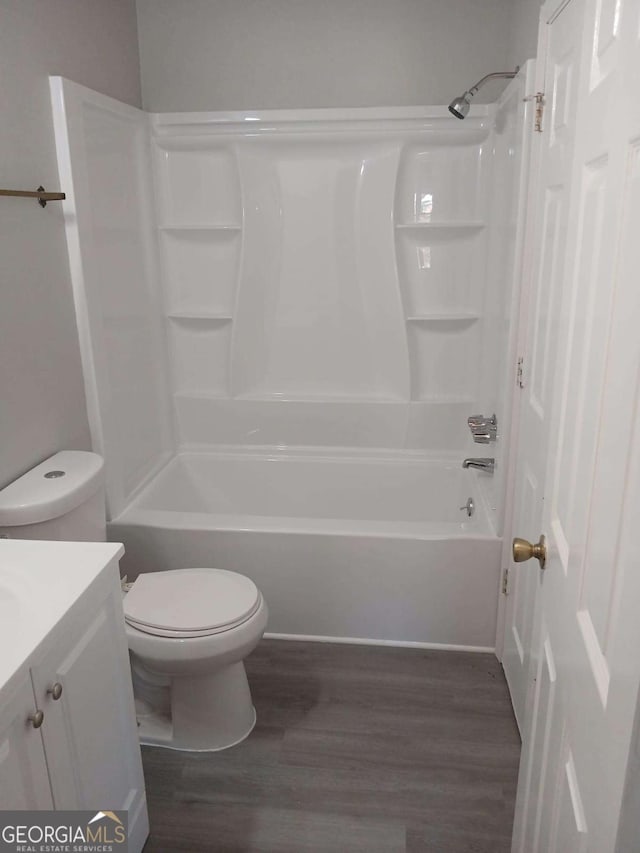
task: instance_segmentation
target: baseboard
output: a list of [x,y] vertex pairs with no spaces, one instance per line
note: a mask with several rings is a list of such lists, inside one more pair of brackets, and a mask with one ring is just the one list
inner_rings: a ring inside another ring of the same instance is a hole
[[264,639],[272,639],[290,641],[362,645],[383,646],[448,651],[483,653],[495,653],[495,647],[474,646],[450,644],[390,640],[331,636],[295,634],[274,633],[268,632],[264,634]]

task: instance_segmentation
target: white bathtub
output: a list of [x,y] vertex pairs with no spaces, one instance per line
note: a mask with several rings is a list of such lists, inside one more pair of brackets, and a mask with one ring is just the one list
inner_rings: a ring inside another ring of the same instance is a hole
[[[308,638],[480,649],[486,650],[494,647],[499,572],[500,541],[491,528],[474,472],[463,471],[459,461],[426,460],[422,455],[326,455],[248,452],[236,453],[184,453],[174,458],[109,526],[109,538],[126,544],[123,568],[133,578],[140,572],[191,566],[212,566],[235,570],[250,576],[262,590],[270,606],[269,634]],[[459,508],[472,496],[477,508],[472,518]]]

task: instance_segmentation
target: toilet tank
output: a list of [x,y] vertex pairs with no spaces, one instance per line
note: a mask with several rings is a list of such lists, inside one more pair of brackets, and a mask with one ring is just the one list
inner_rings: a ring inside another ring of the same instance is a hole
[[61,451],[29,471],[0,491],[0,538],[84,541],[106,541],[106,523],[103,460],[98,454],[82,451]]

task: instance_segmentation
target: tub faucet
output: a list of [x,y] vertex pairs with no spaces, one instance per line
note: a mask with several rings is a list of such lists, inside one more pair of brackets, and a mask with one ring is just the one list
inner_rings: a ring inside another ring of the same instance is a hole
[[492,474],[495,468],[495,458],[468,458],[463,460],[462,465],[463,469],[473,468],[486,471]]

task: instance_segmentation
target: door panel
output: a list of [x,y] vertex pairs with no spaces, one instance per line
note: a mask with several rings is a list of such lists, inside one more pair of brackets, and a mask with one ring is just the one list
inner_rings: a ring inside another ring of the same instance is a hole
[[[552,728],[556,706],[556,686],[557,679],[554,655],[546,628],[542,627],[542,654],[538,657],[534,692],[532,698],[533,710],[531,715],[529,740],[524,748],[528,750],[527,762],[528,772],[526,778],[520,780],[520,784],[525,784],[527,791],[526,804],[537,802],[541,796],[543,783],[546,778]],[[515,849],[523,853],[537,849],[542,820],[542,810],[528,809],[523,813],[521,836]]]
[[[574,67],[575,139],[567,162],[570,179],[568,227],[562,243],[562,300],[559,304],[559,345],[549,370],[556,379],[552,398],[548,388],[541,391],[549,435],[548,464],[542,482],[542,531],[548,534],[546,570],[534,569],[538,592],[532,634],[535,638],[530,683],[532,703],[525,727],[513,849],[525,853],[544,851],[610,853],[614,851],[640,677],[640,574],[637,570],[637,528],[640,508],[640,290],[638,286],[640,201],[640,105],[635,88],[640,80],[639,30],[640,0],[572,0],[556,13],[549,1],[542,7],[543,27],[548,29],[548,50],[553,51],[553,31],[572,7],[585,10],[584,39],[576,27],[576,41],[582,41],[581,60]],[[554,662],[556,678],[552,705],[545,700],[550,662]]]
[[541,262],[536,291],[536,298],[533,322],[533,335],[530,359],[530,378],[529,405],[540,421],[544,421],[545,414],[544,401],[548,399],[551,377],[549,371],[550,352],[552,341],[552,327],[550,320],[553,316],[555,297],[561,273],[560,265],[561,259],[560,245],[562,234],[566,226],[564,211],[566,207],[564,203],[566,194],[562,185],[555,185],[547,188],[545,192],[542,245],[540,251]]
[[575,851],[581,853],[587,849],[588,834],[584,808],[572,753],[566,742],[561,753],[562,757],[560,764],[560,781],[558,795],[558,814],[557,821],[553,829],[552,849],[556,851]]

